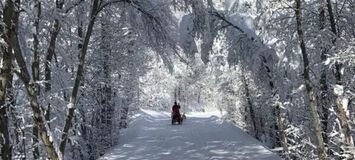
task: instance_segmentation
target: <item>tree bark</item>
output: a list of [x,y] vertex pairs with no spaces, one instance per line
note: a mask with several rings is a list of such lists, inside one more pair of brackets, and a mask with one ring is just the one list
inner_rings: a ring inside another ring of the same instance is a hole
[[[33,117],[36,127],[38,127],[39,134],[43,143],[44,144],[48,159],[58,160],[62,159],[56,150],[53,141],[53,139],[47,126],[46,125],[45,120],[42,109],[39,104],[37,96],[36,87],[31,81],[30,75],[26,65],[26,63],[22,54],[21,48],[18,36],[17,31],[19,19],[19,12],[16,12],[16,16],[15,14],[13,21],[14,26],[12,28],[12,43],[14,47],[14,55],[20,71],[16,71],[16,72],[18,76],[24,84],[28,95],[28,99],[30,103],[30,105],[33,111]],[[17,7],[18,6],[20,6],[20,0],[16,0]]]
[[[56,41],[57,38],[61,28],[60,25],[59,20],[60,19],[56,18],[53,25],[51,32],[51,35],[47,52],[45,64],[45,82],[46,80],[45,87],[45,91],[48,92],[51,90],[51,85],[50,81],[51,79],[51,69],[50,64],[55,53]],[[64,2],[63,0],[56,0],[56,8],[57,12],[63,8]]]
[[[279,144],[283,149],[286,154],[284,155],[288,156],[288,155],[287,136],[285,132],[285,129],[282,115],[282,111],[279,103],[274,106],[274,113],[276,117],[275,116],[276,123],[275,121],[276,126],[273,128],[277,128],[277,135],[275,136],[279,137],[279,142],[276,142],[276,144],[280,143]],[[271,90],[273,99],[274,98],[277,97],[279,97],[278,91],[274,84],[274,82],[272,76],[272,72],[270,68],[267,64],[268,62],[265,56],[261,56],[262,62],[263,62],[263,66],[266,70],[269,83],[269,86]],[[276,146],[278,147],[277,144]]]
[[[112,95],[111,78],[110,57],[111,50],[109,45],[109,41],[110,41],[106,36],[110,35],[110,33],[108,29],[107,29],[109,21],[110,20],[104,19],[103,19],[101,23],[102,31],[102,43],[101,48],[104,53],[103,71],[104,73],[105,80],[105,84],[103,87],[103,92],[102,94],[104,95],[103,100],[102,106],[104,107],[105,120],[107,133],[106,137],[112,137],[111,132],[112,134],[112,120],[114,111],[114,107],[112,104]],[[104,12],[103,16],[107,16],[108,14]],[[107,140],[110,141],[111,143],[111,140]],[[111,145],[113,144],[108,144]],[[112,146],[107,146],[110,147]]]
[[[329,107],[330,107],[329,102],[329,98],[327,80],[327,68],[325,64],[327,58],[326,56],[328,53],[327,49],[323,46],[321,46],[321,57],[320,55],[321,61],[321,74],[319,84],[320,82],[320,103],[322,111],[321,117],[322,123],[322,132],[323,140],[326,147],[328,143],[327,129],[328,127]],[[323,5],[324,0],[320,0],[319,17],[319,27],[320,31],[324,30],[325,28],[325,12],[324,3]]]
[[[39,104],[38,102],[37,95],[34,84],[30,82],[30,77],[23,57],[21,52],[19,48],[17,48],[21,46],[18,43],[15,47],[15,57],[18,64],[20,68],[20,72],[17,73],[17,74],[23,82],[25,86],[28,96],[28,100],[30,101],[30,105],[34,113],[33,112],[33,117],[36,127],[38,127],[39,134],[41,137],[42,141],[44,144],[48,158],[53,160],[62,159],[57,153],[54,146],[53,139],[47,126],[46,125],[45,120],[42,109]],[[18,39],[16,35],[14,42],[19,40]]]
[[301,0],[295,0],[296,4],[295,12],[296,18],[297,28],[297,32],[299,40],[299,44],[301,49],[303,61],[304,68],[304,72],[303,75],[305,83],[307,96],[308,97],[309,107],[311,113],[315,135],[318,151],[318,157],[320,160],[324,160],[328,159],[327,156],[322,135],[322,131],[319,117],[317,109],[317,105],[316,98],[311,82],[309,73],[310,69],[308,57],[306,50],[306,47],[304,39],[304,35],[302,27],[302,17]]
[[[354,145],[353,139],[352,137],[351,128],[349,124],[349,120],[348,105],[348,100],[344,95],[342,77],[342,72],[343,68],[341,63],[337,62],[335,64],[335,69],[336,87],[341,90],[337,93],[335,93],[336,97],[336,102],[338,118],[340,123],[341,131],[344,137],[343,141],[347,147],[353,147]],[[331,30],[336,37],[332,40],[333,44],[335,44],[338,33],[336,29],[336,25],[335,18],[333,11],[332,4],[330,0],[327,0],[327,7],[331,29]]]
[[[39,32],[39,22],[41,14],[41,3],[37,0],[35,0],[35,8],[37,8],[36,18],[33,25],[35,29],[35,33],[33,33],[33,39],[34,37],[33,44],[33,52],[32,71],[32,76],[35,83],[35,88],[38,96],[40,93],[40,86],[36,83],[40,80],[39,69],[40,71],[39,63],[40,65],[39,58],[39,49],[38,51],[39,46],[39,42],[38,38]],[[38,137],[38,127],[35,125],[34,124],[33,131],[33,135],[32,139],[33,143],[33,155],[34,159],[38,159],[40,158],[39,147],[38,149],[39,144]]]
[[2,46],[1,49],[3,53],[2,62],[3,60],[3,65],[0,72],[0,108],[0,136],[1,158],[4,159],[12,159],[12,149],[9,132],[8,125],[8,104],[6,104],[8,95],[7,94],[9,88],[11,88],[11,83],[12,77],[11,79],[12,59],[12,46],[11,42],[12,30],[12,19],[14,11],[14,5],[12,0],[6,0],[3,10],[3,23],[6,25],[2,29],[2,38],[5,42],[6,46]]
[[[59,34],[61,28],[60,25],[59,20],[60,19],[56,18],[53,25],[51,33],[51,35],[47,52],[45,63],[45,91],[47,95],[48,96],[51,89],[51,62],[55,54],[56,40]],[[64,4],[64,0],[56,0],[56,8],[57,12],[61,10],[62,10]],[[51,105],[49,101],[45,114],[46,121],[50,121],[50,117]]]
[[252,125],[253,132],[254,130],[254,134],[253,136],[258,139],[259,139],[259,135],[258,130],[256,124],[256,119],[254,110],[251,99],[250,94],[248,83],[245,76],[244,69],[242,69],[242,82],[244,87],[245,97],[246,95],[247,105],[248,105],[247,108],[249,112],[251,121],[253,126]]
[[94,0],[91,12],[89,24],[87,28],[87,30],[83,44],[83,45],[80,51],[80,61],[79,63],[75,81],[71,96],[69,102],[68,107],[68,111],[65,123],[65,125],[62,132],[61,140],[59,149],[62,155],[64,155],[65,151],[65,147],[67,142],[69,129],[71,128],[72,118],[73,120],[77,97],[79,90],[80,84],[84,74],[85,56],[86,58],[87,50],[88,46],[91,35],[99,9],[99,0]]

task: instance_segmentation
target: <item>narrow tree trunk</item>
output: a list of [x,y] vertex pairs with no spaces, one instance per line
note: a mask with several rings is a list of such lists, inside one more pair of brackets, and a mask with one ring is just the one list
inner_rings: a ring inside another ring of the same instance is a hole
[[12,149],[9,132],[8,125],[8,104],[6,104],[8,95],[7,96],[7,91],[11,86],[11,82],[12,56],[12,46],[11,41],[12,31],[11,26],[12,28],[12,18],[14,11],[14,5],[12,0],[6,0],[3,10],[3,22],[5,26],[2,29],[2,38],[5,42],[7,46],[2,46],[1,49],[3,53],[2,62],[3,60],[3,65],[0,72],[0,129],[0,136],[1,158],[4,159],[12,159]]
[[333,12],[332,3],[331,5],[331,0],[327,0],[327,7],[329,19],[331,27],[331,31],[337,36],[337,32],[336,28],[335,17]]
[[[109,21],[105,19],[103,19],[102,26],[102,50],[104,53],[104,63],[103,67],[104,71],[105,83],[103,90],[104,99],[104,103],[103,105],[105,109],[105,116],[106,122],[105,122],[108,128],[106,128],[107,132],[108,135],[105,137],[113,137],[111,136],[112,130],[112,120],[113,116],[114,108],[112,104],[112,97],[111,78],[110,58],[110,56],[111,50],[109,44],[109,39],[104,37],[110,34],[108,29],[107,28]],[[111,142],[111,138],[107,141]],[[108,14],[104,14],[104,16],[107,15]],[[111,145],[113,144],[108,144]]]
[[[37,8],[37,15],[35,21],[33,25],[35,29],[35,33],[33,33],[34,40],[33,41],[33,52],[32,71],[32,76],[35,83],[35,86],[37,94],[38,96],[40,93],[40,88],[39,84],[37,84],[40,79],[39,70],[40,70],[39,65],[39,50],[38,52],[39,42],[38,38],[39,32],[39,22],[41,14],[41,3],[37,0],[35,0],[35,8]],[[39,147],[38,149],[39,144],[38,137],[38,127],[35,125],[34,124],[33,131],[33,139],[32,137],[33,145],[33,155],[34,159],[38,159],[40,158]]]
[[322,131],[319,117],[317,109],[317,105],[316,98],[311,82],[309,73],[310,69],[308,57],[306,50],[306,47],[304,39],[304,35],[302,27],[302,19],[301,4],[301,0],[296,0],[296,6],[295,11],[297,27],[297,31],[299,39],[299,42],[302,54],[304,68],[304,72],[303,75],[305,83],[307,96],[308,97],[309,107],[311,113],[315,135],[318,151],[318,158],[321,160],[326,160],[327,156],[322,135]]
[[[17,48],[21,46],[18,43],[15,47],[15,57],[18,64],[20,68],[20,73],[17,73],[17,74],[23,82],[25,86],[28,96],[28,100],[30,101],[30,105],[34,113],[33,112],[33,117],[35,124],[38,128],[39,134],[45,147],[47,154],[48,158],[56,160],[61,158],[57,153],[54,146],[53,141],[53,139],[47,126],[46,125],[45,120],[42,109],[39,104],[38,102],[37,95],[34,84],[30,82],[30,77],[23,57],[19,48]],[[16,35],[14,42],[19,40],[18,39]]]
[[[19,49],[15,49],[18,51],[15,51],[15,56],[16,60],[20,67],[20,73],[17,73],[19,77],[20,77],[24,84],[28,95],[28,99],[30,102],[31,107],[34,113],[33,112],[33,117],[35,124],[38,128],[39,134],[41,136],[42,142],[43,142],[49,159],[55,159],[53,160],[61,159],[57,153],[54,146],[53,142],[53,138],[52,138],[46,125],[44,116],[41,108],[39,105],[35,88],[35,85],[32,83],[30,83],[30,77],[27,69],[25,63],[24,59]],[[20,46],[18,45],[17,44],[16,48]]]
[[71,126],[72,120],[74,116],[75,106],[80,85],[81,81],[82,77],[83,79],[84,71],[85,59],[89,42],[93,28],[96,19],[97,13],[98,15],[99,0],[94,0],[90,17],[89,26],[88,24],[86,35],[84,40],[82,49],[80,51],[80,61],[79,63],[75,81],[74,85],[70,99],[68,106],[68,111],[66,119],[64,128],[63,129],[61,139],[60,146],[59,150],[63,156],[65,152],[65,147],[67,142],[69,129],[71,128]]
[[[349,124],[349,120],[348,105],[348,100],[344,95],[344,88],[342,80],[342,73],[343,67],[341,66],[343,65],[338,62],[337,61],[335,65],[335,69],[336,87],[337,87],[339,92],[335,93],[336,97],[336,102],[338,118],[340,123],[341,131],[344,137],[344,142],[347,147],[353,147],[354,145],[353,139],[352,137],[351,128]],[[332,5],[330,0],[327,0],[327,7],[331,29],[331,30],[335,36],[338,36],[338,34],[336,28],[335,16],[334,15]],[[336,37],[332,41],[334,45],[336,41]]]
[[[26,160],[25,144],[24,141],[25,140],[24,135],[24,131],[21,124],[22,119],[20,119],[18,113],[16,113],[16,111],[14,107],[11,107],[9,113],[10,111],[11,119],[12,120],[13,120],[14,129],[15,139],[16,143],[13,142],[13,144],[16,144],[13,149],[17,151],[21,158],[21,160]],[[12,105],[15,106],[15,104]]]
[[[325,64],[327,58],[326,56],[328,53],[327,49],[323,46],[321,48],[321,57],[320,55],[321,61],[321,74],[319,84],[320,82],[320,103],[322,111],[321,117],[322,123],[322,132],[323,140],[326,147],[328,143],[327,129],[328,125],[329,108],[330,106],[328,97],[329,97],[328,93],[327,76],[327,72],[326,74],[327,68]],[[319,23],[320,31],[324,30],[325,28],[325,11],[323,1],[325,0],[320,0],[319,17]]]
[[[28,95],[28,99],[30,103],[30,105],[33,111],[33,117],[35,124],[38,128],[39,134],[43,143],[44,144],[48,159],[58,160],[63,159],[57,153],[57,152],[53,143],[53,139],[46,125],[45,120],[42,109],[39,104],[38,101],[37,96],[36,87],[31,81],[30,75],[26,65],[26,63],[23,56],[22,55],[21,47],[19,41],[18,34],[17,36],[17,31],[19,16],[19,12],[16,12],[16,14],[14,17],[13,23],[14,25],[12,29],[12,43],[14,47],[15,58],[20,70],[17,74],[20,78],[24,84]],[[16,0],[17,6],[20,6],[20,0]]]
[[286,158],[289,158],[289,153],[287,140],[287,136],[285,132],[284,122],[283,119],[281,111],[281,108],[279,104],[278,104],[275,106],[276,110],[276,117],[278,118],[276,118],[280,140],[280,144],[283,149],[283,150],[285,154]]
[[175,85],[174,92],[174,102],[177,102],[177,89]]
[[198,94],[197,101],[200,106],[201,100],[201,88],[198,89]]
[[[50,93],[51,87],[51,62],[55,54],[56,40],[59,34],[61,28],[60,25],[59,20],[57,17],[55,20],[51,31],[51,35],[47,52],[45,63],[45,92],[47,95],[47,97]],[[45,117],[46,121],[50,121],[51,103],[50,105],[50,101],[47,106],[47,108],[45,112]],[[61,10],[62,9],[64,4],[64,0],[56,0],[56,8],[57,12]]]
[[[276,106],[274,106],[274,112],[276,121],[275,124],[276,124],[275,128],[277,128],[277,135],[279,142],[276,142],[276,144],[278,144],[282,147],[284,151],[286,156],[288,156],[288,155],[287,136],[285,132],[285,129],[283,125],[284,124],[280,104],[276,104]],[[271,89],[273,98],[275,97],[279,97],[279,95],[273,81],[272,74],[272,72],[270,68],[267,64],[268,64],[268,62],[265,56],[261,56],[263,64],[263,66],[266,70],[268,76],[270,89]]]
[[248,83],[245,76],[244,69],[242,71],[242,82],[244,87],[245,97],[246,95],[247,105],[248,105],[247,108],[249,112],[251,121],[252,123],[252,129],[254,133],[254,135],[253,136],[258,139],[259,139],[259,135],[258,130],[256,124],[256,119],[254,110],[251,99],[250,94]]
[[[51,76],[51,69],[50,64],[55,53],[56,41],[56,40],[61,28],[60,25],[59,20],[60,19],[56,18],[53,25],[51,32],[51,35],[47,52],[45,64],[45,82],[46,80],[45,87],[45,91],[48,92],[51,90],[51,82],[50,84]],[[56,8],[57,12],[63,8],[64,2],[63,0],[56,0]]]
[[[41,3],[37,0],[35,0],[35,8],[37,8],[36,18],[34,22],[33,26],[35,29],[35,33],[33,33],[33,39],[34,37],[33,44],[33,52],[32,69],[32,75],[33,79],[36,83],[40,80],[39,69],[39,42],[38,38],[39,32],[39,24],[41,13]],[[38,95],[40,93],[40,89],[38,84],[36,84],[37,91]]]

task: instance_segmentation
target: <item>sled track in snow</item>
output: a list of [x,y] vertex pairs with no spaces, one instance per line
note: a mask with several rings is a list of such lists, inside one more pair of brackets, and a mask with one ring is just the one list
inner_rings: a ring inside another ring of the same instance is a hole
[[281,158],[267,149],[259,142],[242,131],[242,130],[227,122],[220,122],[216,116],[203,116],[187,115],[187,120],[181,125],[171,125],[169,114],[143,110],[140,116],[136,118],[127,130],[125,130],[120,138],[120,144],[107,153],[98,160],[242,160],[246,159],[255,160],[280,160]]

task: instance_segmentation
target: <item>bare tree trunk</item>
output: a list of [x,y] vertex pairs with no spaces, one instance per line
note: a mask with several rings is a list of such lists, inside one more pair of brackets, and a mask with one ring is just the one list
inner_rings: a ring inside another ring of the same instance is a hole
[[9,132],[8,125],[8,104],[6,104],[8,95],[7,96],[7,91],[11,86],[11,82],[12,56],[12,46],[11,41],[12,31],[11,26],[12,28],[12,18],[14,11],[14,5],[12,0],[6,0],[3,10],[3,23],[6,25],[2,29],[2,38],[5,42],[7,46],[2,46],[1,49],[3,53],[2,62],[3,60],[3,65],[0,72],[0,110],[0,140],[1,154],[1,158],[5,160],[12,159],[12,149]]
[[[57,17],[55,20],[52,28],[50,40],[47,52],[45,63],[45,91],[48,97],[51,89],[51,63],[52,59],[55,54],[56,40],[61,28],[60,25],[59,20]],[[51,106],[50,101],[47,106],[47,108],[45,112],[45,117],[47,121],[50,121],[50,116]],[[56,8],[57,10],[61,10],[62,9],[64,4],[64,0],[56,0]]]
[[332,0],[327,0],[327,7],[329,18],[330,23],[331,27],[331,31],[337,36],[337,32],[336,27],[335,19],[332,6],[331,1]]
[[[39,50],[38,52],[39,42],[38,38],[39,32],[39,22],[41,14],[41,3],[37,0],[35,0],[35,8],[37,8],[37,15],[34,23],[35,33],[33,33],[34,40],[33,41],[33,52],[32,71],[32,76],[35,83],[35,88],[38,96],[40,93],[40,86],[36,83],[40,80],[39,69],[40,71],[39,64]],[[39,147],[38,149],[39,144],[38,137],[38,128],[35,124],[34,126],[33,129],[33,139],[32,137],[33,144],[32,144],[34,149],[33,150],[33,155],[34,159],[38,159],[40,158]]]
[[276,109],[276,117],[278,118],[276,118],[278,129],[280,140],[280,144],[284,151],[286,157],[289,158],[289,152],[287,140],[287,136],[285,132],[284,122],[283,119],[281,111],[281,108],[279,104],[277,104]]
[[[53,25],[51,32],[51,35],[47,52],[45,64],[45,82],[46,80],[45,87],[45,91],[48,92],[51,90],[51,82],[50,84],[51,76],[51,69],[50,64],[55,53],[56,41],[56,40],[61,28],[60,25],[59,20],[60,19],[56,18]],[[63,8],[64,2],[63,0],[56,0],[56,8],[57,10],[61,10]]]
[[174,92],[174,102],[178,101],[177,100],[177,89],[175,85]]
[[[15,51],[15,56],[16,60],[20,67],[20,72],[17,73],[17,74],[23,82],[25,86],[27,92],[31,107],[34,113],[33,117],[35,122],[35,125],[38,127],[39,131],[39,135],[41,136],[42,142],[43,142],[49,159],[61,159],[58,155],[55,149],[51,136],[50,132],[46,125],[45,120],[42,109],[38,103],[37,94],[35,90],[35,86],[34,84],[30,82],[30,77],[23,57],[22,56],[21,51],[18,50],[20,49],[15,49],[19,51]],[[19,45],[15,46],[19,48]]]
[[[347,147],[353,147],[354,145],[353,139],[352,137],[351,128],[349,124],[349,114],[347,109],[348,107],[348,99],[344,96],[344,92],[343,88],[344,88],[342,80],[342,73],[343,67],[341,66],[343,65],[338,62],[336,62],[335,66],[335,70],[336,86],[339,90],[339,92],[335,93],[336,97],[336,103],[337,109],[336,109],[341,128],[341,131],[344,137],[344,142]],[[338,36],[338,33],[336,29],[336,24],[334,15],[332,5],[330,0],[327,0],[327,7],[331,29],[331,31],[335,34],[333,35]],[[336,41],[336,37],[332,40],[334,45]]]
[[[320,55],[321,61],[321,74],[319,84],[320,82],[320,102],[321,108],[322,132],[323,140],[326,148],[328,145],[328,140],[327,131],[328,125],[329,109],[330,105],[329,102],[329,98],[327,80],[327,72],[326,74],[327,68],[325,64],[325,63],[327,59],[326,54],[327,56],[328,52],[326,48],[322,46],[321,49],[321,57]],[[325,28],[325,15],[324,0],[320,0],[319,17],[319,27],[320,31],[324,30]]]
[[[11,110],[9,111],[11,116],[11,120],[13,121],[15,136],[16,145],[12,145],[15,147],[13,149],[17,151],[21,158],[21,160],[26,160],[26,155],[24,130],[23,130],[21,122],[22,119],[18,118],[19,117],[18,114],[14,108],[14,107],[9,109]],[[15,106],[15,104],[12,105]],[[14,141],[13,144],[15,144]]]
[[306,50],[306,47],[304,39],[304,35],[302,27],[302,15],[301,4],[301,0],[295,0],[296,1],[295,16],[296,14],[297,31],[299,39],[300,46],[302,54],[303,61],[304,67],[304,73],[303,73],[306,89],[306,91],[309,103],[309,108],[311,113],[315,135],[318,151],[318,157],[320,160],[324,160],[328,159],[327,156],[322,135],[322,131],[319,117],[317,109],[317,105],[316,98],[311,82],[309,73],[310,69],[308,57]]
[[89,24],[87,28],[87,30],[83,44],[82,48],[80,51],[80,61],[79,63],[75,81],[74,85],[70,99],[68,106],[68,111],[65,123],[65,125],[62,132],[61,140],[59,149],[62,155],[64,155],[65,151],[65,147],[67,142],[69,129],[71,128],[71,126],[72,120],[74,116],[75,106],[80,85],[81,81],[82,77],[83,79],[84,71],[85,59],[89,42],[93,28],[99,9],[99,0],[94,0],[91,12]]
[[244,87],[245,97],[246,95],[247,105],[248,105],[247,108],[249,112],[251,121],[253,126],[252,125],[252,129],[254,133],[254,135],[253,136],[258,139],[259,139],[259,135],[258,131],[259,132],[256,125],[256,119],[254,110],[251,99],[250,94],[248,83],[245,76],[245,71],[246,70],[242,69],[242,74],[241,72],[242,76],[242,82]]
[[[104,37],[110,34],[107,28],[107,23],[109,23],[109,20],[104,19],[102,23],[102,37],[103,35],[102,42],[102,51],[105,52],[104,55],[104,70],[105,84],[103,90],[104,99],[104,103],[102,104],[105,109],[105,121],[107,128],[106,127],[107,132],[107,136],[105,137],[112,137],[111,132],[112,134],[112,120],[113,116],[114,108],[112,104],[112,93],[111,80],[110,55],[111,51],[109,44],[109,39],[108,39]],[[112,147],[110,142],[108,147]],[[103,14],[103,16],[107,16],[107,14]],[[107,140],[107,141],[111,142],[111,139]]]
[[[12,29],[12,43],[14,47],[15,58],[20,70],[21,71],[16,71],[17,74],[20,78],[24,84],[28,95],[28,99],[30,103],[30,105],[33,111],[33,117],[35,124],[38,128],[39,134],[40,135],[46,151],[48,159],[58,160],[62,159],[56,150],[53,141],[53,139],[47,126],[46,125],[45,120],[42,109],[39,104],[38,101],[37,96],[36,87],[31,81],[30,75],[28,70],[23,56],[22,55],[21,47],[19,41],[17,33],[18,22],[19,18],[19,12],[16,12],[16,14],[14,17],[13,23],[14,25]],[[16,0],[17,7],[18,6],[20,6],[20,0]]]
[[[37,8],[36,18],[33,25],[35,29],[35,33],[33,33],[33,39],[34,37],[33,44],[33,52],[32,69],[32,73],[33,79],[35,82],[39,81],[40,77],[39,72],[39,52],[39,42],[38,38],[39,32],[39,24],[41,13],[41,3],[37,0],[35,0],[35,8]],[[38,95],[40,92],[40,88],[38,84],[36,84],[37,91]]]
[[[282,114],[281,108],[279,104],[276,104],[276,106],[274,106],[274,113],[276,117],[276,127],[274,128],[277,128],[277,137],[279,137],[279,142],[277,142],[283,149],[286,154],[284,155],[288,156],[287,136],[285,132],[285,129]],[[273,99],[275,97],[279,97],[278,94],[277,88],[275,87],[272,76],[272,72],[270,68],[267,64],[268,64],[268,62],[265,56],[261,56],[263,64],[263,66],[266,70],[269,80],[269,85],[272,92]]]
[[[46,125],[45,120],[42,109],[39,104],[38,102],[37,95],[34,84],[30,82],[30,77],[23,57],[22,56],[20,49],[18,48],[17,47],[20,47],[18,43],[16,47],[15,55],[16,60],[20,68],[20,72],[17,73],[17,74],[23,82],[25,86],[28,95],[28,99],[30,102],[31,107],[34,113],[33,112],[33,117],[35,124],[38,128],[39,134],[41,136],[42,142],[43,142],[49,159],[55,159],[53,160],[61,159],[57,153],[54,146],[53,139],[47,126]],[[17,37],[15,37],[14,41],[17,41]]]

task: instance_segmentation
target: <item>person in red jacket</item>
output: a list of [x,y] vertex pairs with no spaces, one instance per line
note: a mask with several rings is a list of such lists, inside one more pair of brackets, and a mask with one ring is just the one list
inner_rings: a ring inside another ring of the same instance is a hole
[[180,109],[180,105],[178,104],[176,103],[178,102],[174,102],[174,104],[172,108],[172,112],[171,116],[172,120],[172,124],[175,124],[173,123],[178,122],[178,124],[182,124],[182,120],[181,115],[179,109]]
[[174,104],[172,108],[172,112],[174,116],[175,114],[180,115],[179,108],[180,110],[180,106],[176,103],[178,102],[174,102]]

